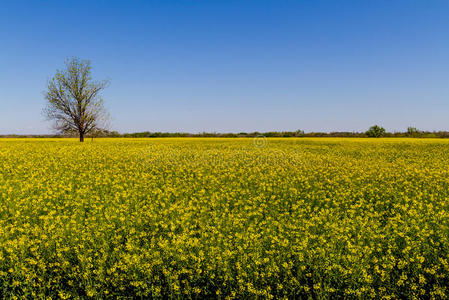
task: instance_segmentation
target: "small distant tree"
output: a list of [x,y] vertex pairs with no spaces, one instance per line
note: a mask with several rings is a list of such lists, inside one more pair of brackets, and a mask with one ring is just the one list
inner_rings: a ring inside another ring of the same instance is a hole
[[100,95],[101,91],[107,87],[109,81],[93,81],[91,75],[91,63],[87,60],[81,60],[77,58],[73,58],[65,61],[65,69],[61,70],[57,70],[55,76],[48,81],[47,90],[44,97],[48,101],[44,113],[48,120],[54,121],[54,127],[59,133],[66,134],[78,134],[80,142],[83,142],[85,135],[102,131],[106,125],[108,117],[103,105],[103,101]]
[[305,132],[302,130],[299,129],[294,132],[294,136],[298,137],[300,136],[304,136]]
[[375,126],[370,127],[368,131],[365,132],[365,133],[368,137],[372,137],[376,138],[383,137],[381,136],[385,135],[386,131],[384,128],[377,125],[373,125]]
[[408,127],[407,130],[407,136],[417,136],[422,133],[421,132],[421,131],[414,127]]

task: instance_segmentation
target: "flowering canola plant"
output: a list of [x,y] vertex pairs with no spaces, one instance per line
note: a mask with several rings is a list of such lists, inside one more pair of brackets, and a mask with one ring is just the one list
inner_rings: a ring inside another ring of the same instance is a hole
[[70,139],[0,139],[0,295],[4,298],[98,298],[142,297],[147,298],[277,298],[449,298],[449,140],[385,139],[301,138],[269,139],[259,147],[252,139],[198,138],[168,138],[164,139],[99,139],[82,144]]

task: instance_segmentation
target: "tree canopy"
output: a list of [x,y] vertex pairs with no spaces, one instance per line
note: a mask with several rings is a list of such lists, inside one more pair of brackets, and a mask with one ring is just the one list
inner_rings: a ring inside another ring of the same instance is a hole
[[98,81],[94,81],[91,76],[91,64],[89,60],[82,60],[78,58],[66,59],[64,70],[57,70],[55,76],[48,81],[45,97],[47,104],[44,113],[48,120],[54,121],[54,127],[59,133],[66,134],[70,134],[77,133],[82,143],[86,134],[91,134],[105,129],[108,118],[108,114],[104,108],[103,101],[101,97],[101,93],[109,84],[108,80]]

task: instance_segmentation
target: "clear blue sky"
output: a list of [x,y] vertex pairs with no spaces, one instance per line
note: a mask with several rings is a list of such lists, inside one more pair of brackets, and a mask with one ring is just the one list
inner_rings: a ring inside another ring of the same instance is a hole
[[359,131],[377,123],[392,131],[403,130],[409,125],[428,130],[449,130],[449,1],[192,1],[40,1],[0,0],[0,98],[1,108],[0,133],[50,133],[50,124],[44,121],[41,112],[44,105],[43,93],[48,78],[52,76],[57,68],[61,68],[66,57],[76,56],[92,60],[96,79],[111,79],[111,84],[104,94],[105,103],[113,118],[112,128],[121,132],[147,131],[227,132],[280,130],[331,131]]

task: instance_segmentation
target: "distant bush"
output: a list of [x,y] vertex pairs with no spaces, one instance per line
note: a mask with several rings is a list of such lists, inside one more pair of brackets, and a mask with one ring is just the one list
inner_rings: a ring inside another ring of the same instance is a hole
[[421,131],[414,127],[408,127],[407,130],[406,135],[410,137],[416,137],[421,135],[422,133]]
[[365,134],[369,137],[377,138],[381,137],[385,135],[386,131],[384,128],[377,125],[375,125],[371,127],[370,128]]

